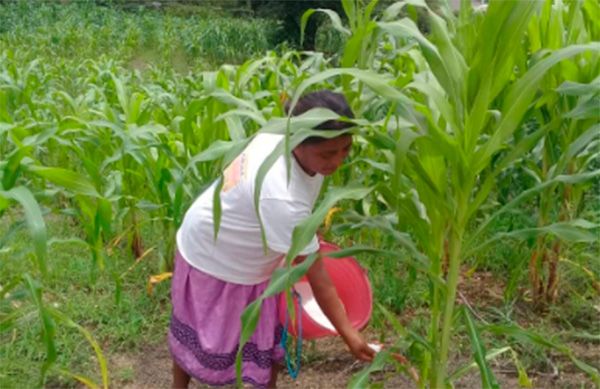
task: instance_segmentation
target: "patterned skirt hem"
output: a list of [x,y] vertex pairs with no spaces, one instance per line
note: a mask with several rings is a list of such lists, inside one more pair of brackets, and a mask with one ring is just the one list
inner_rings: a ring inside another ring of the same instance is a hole
[[[237,354],[237,348],[229,352],[223,353],[212,353],[204,350],[200,342],[194,329],[182,322],[173,314],[171,318],[170,331],[174,338],[193,354],[195,358],[200,364],[206,368],[217,371],[229,369],[234,365]],[[252,362],[262,369],[270,369],[273,364],[274,360],[275,349],[280,341],[283,327],[279,324],[276,330],[275,347],[261,351],[255,343],[249,342],[245,344],[242,353],[242,360],[246,362]]]
[[[217,381],[211,380],[198,376],[187,370],[185,368],[182,361],[172,353],[172,357],[181,369],[185,370],[188,375],[198,381],[206,385],[219,387],[228,385],[232,385],[236,383],[236,378],[226,380],[222,381]],[[268,384],[259,383],[251,377],[242,376],[242,382],[250,384],[257,388],[262,389],[267,389]]]

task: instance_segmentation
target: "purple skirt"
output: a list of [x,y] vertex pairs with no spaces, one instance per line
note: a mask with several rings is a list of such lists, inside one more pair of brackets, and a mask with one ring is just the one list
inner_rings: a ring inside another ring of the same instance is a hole
[[[170,351],[173,358],[179,366],[194,378],[203,383],[216,386],[232,384],[236,382],[235,359],[238,348],[241,329],[240,317],[246,306],[259,297],[267,287],[269,281],[254,285],[243,285],[226,282],[213,277],[193,267],[177,252],[175,259],[175,267],[172,283],[171,295],[173,308],[168,339]],[[258,387],[266,387],[270,380],[272,366],[282,361],[284,353],[280,343],[282,327],[278,319],[278,306],[276,297],[271,297],[264,300],[261,309],[261,315],[255,332],[243,349],[242,377],[244,382],[250,383]]]

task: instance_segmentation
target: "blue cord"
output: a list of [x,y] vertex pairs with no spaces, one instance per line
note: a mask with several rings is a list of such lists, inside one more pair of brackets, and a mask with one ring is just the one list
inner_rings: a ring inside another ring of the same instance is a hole
[[296,351],[296,363],[295,361],[296,368],[292,367],[291,358],[287,346],[289,312],[286,312],[286,316],[285,325],[282,331],[281,344],[284,350],[285,354],[285,360],[288,372],[292,379],[296,379],[300,371],[301,356],[302,350],[302,300],[300,295],[294,290],[292,290],[294,297],[297,297],[298,303],[299,308],[297,314],[297,321],[298,325],[297,328]]

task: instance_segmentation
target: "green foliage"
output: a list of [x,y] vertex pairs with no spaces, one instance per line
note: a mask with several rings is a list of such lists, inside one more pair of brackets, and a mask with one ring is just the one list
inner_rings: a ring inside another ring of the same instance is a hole
[[[317,11],[327,15],[336,29],[348,37],[341,60],[343,68],[327,70],[300,83],[292,99],[292,107],[303,92],[333,77],[341,76],[341,86],[361,114],[371,108],[365,102],[387,100],[387,112],[379,122],[361,123],[361,135],[367,140],[360,153],[376,157],[368,163],[378,172],[375,192],[378,196],[374,214],[386,215],[394,228],[411,232],[409,236],[399,235],[399,242],[418,249],[428,260],[430,288],[431,325],[428,335],[429,352],[421,364],[422,379],[432,387],[445,387],[448,376],[447,367],[451,338],[454,332],[454,309],[460,270],[464,257],[477,255],[482,246],[469,239],[470,227],[478,217],[489,220],[481,210],[489,200],[496,178],[531,151],[542,137],[548,138],[549,127],[543,125],[530,137],[522,137],[521,126],[534,112],[530,108],[540,103],[541,80],[557,68],[579,60],[598,70],[597,54],[600,50],[597,42],[589,43],[589,35],[584,40],[556,46],[550,53],[532,53],[520,44],[533,33],[528,27],[536,24],[535,16],[548,9],[560,16],[564,9],[551,9],[549,1],[544,9],[540,2],[491,2],[484,14],[478,14],[466,2],[457,18],[449,12],[434,13],[423,1],[398,2],[387,9],[383,21],[374,20],[371,15],[375,2],[364,5],[350,0],[343,3],[349,27],[343,26],[339,15],[329,10],[308,10],[303,17],[303,24]],[[489,242],[510,238],[523,239],[553,235],[565,242],[572,241],[594,242],[598,223],[574,219],[568,221],[497,234]],[[405,89],[393,88],[394,78],[374,72],[379,54],[377,42],[380,37],[390,35],[406,45],[403,53],[405,63],[413,63]],[[495,386],[474,326],[468,317],[471,337],[482,374],[482,386]],[[426,37],[409,17],[397,18],[401,10],[408,5],[424,8],[432,32]],[[575,141],[572,153],[579,154],[585,142]],[[560,178],[565,181],[577,182],[580,177],[570,174]],[[573,14],[582,13],[572,2],[566,10]],[[368,149],[370,141],[379,149],[379,156]],[[587,181],[597,175],[596,171],[585,174]],[[373,219],[373,210],[362,217]],[[558,33],[563,34],[561,27],[550,30]],[[583,26],[581,17],[577,22],[578,29]],[[588,110],[582,107],[574,117]],[[582,135],[585,140],[595,129]],[[598,372],[586,370],[593,378]],[[551,186],[546,180],[540,186]],[[527,61],[529,54],[536,60]]]
[[[85,247],[77,237],[81,230],[70,216],[54,215],[47,220],[48,235],[52,237],[48,242],[49,267],[47,276],[33,283],[42,293],[42,305],[52,324],[56,360],[48,369],[45,387],[77,387],[76,380],[83,378],[102,389],[107,381],[110,387],[115,386],[119,372],[108,358],[116,353],[127,353],[139,349],[141,344],[153,344],[164,341],[164,333],[168,320],[168,285],[159,285],[152,296],[148,296],[143,286],[149,276],[156,272],[158,257],[151,255],[121,278],[125,292],[119,305],[115,305],[114,292],[114,281],[108,273],[100,274],[95,284],[90,284],[88,279],[90,264]],[[38,276],[32,269],[34,263],[30,255],[31,240],[28,236],[26,227],[15,229],[9,246],[0,248],[0,283],[2,287],[0,299],[0,386],[9,388],[24,387],[39,387],[39,372],[46,359],[47,345],[41,342],[40,335],[44,322],[38,319],[37,306],[32,304],[29,288],[25,283],[18,283],[12,288],[8,281],[15,275],[30,272],[32,278]],[[119,245],[109,255],[117,273],[124,274],[131,265],[127,248]],[[5,236],[9,222],[19,220],[18,211],[3,216],[3,224],[0,228],[0,236]],[[149,237],[151,232],[146,230],[144,236]]]
[[[53,279],[64,268],[83,265],[91,280],[73,279],[71,283],[91,288],[112,288],[121,311],[131,306],[133,297],[123,293],[129,269],[150,255],[154,272],[170,270],[177,229],[187,206],[199,192],[213,182],[258,131],[288,135],[262,167],[259,184],[272,162],[314,132],[308,127],[338,116],[327,110],[312,110],[297,118],[283,118],[282,98],[287,95],[292,106],[307,91],[326,87],[346,94],[356,114],[354,158],[328,180],[316,213],[296,228],[287,266],[276,273],[264,297],[285,290],[306,271],[313,257],[297,268],[289,264],[336,203],[344,209],[330,233],[353,245],[332,256],[364,254],[386,265],[374,282],[400,282],[392,270],[406,273],[407,287],[417,287],[389,300],[400,310],[409,302],[427,311],[418,327],[404,329],[388,310],[382,313],[402,338],[395,349],[406,349],[421,373],[420,386],[443,387],[477,366],[484,386],[496,386],[488,360],[509,351],[516,358],[516,344],[488,346],[487,334],[503,342],[528,342],[558,351],[597,383],[597,369],[582,362],[567,348],[508,322],[480,325],[466,308],[455,309],[462,264],[473,263],[483,267],[495,251],[513,253],[499,269],[515,269],[506,295],[515,297],[532,251],[541,253],[559,243],[558,263],[571,280],[597,285],[599,277],[593,258],[598,245],[599,210],[586,203],[599,174],[597,112],[599,61],[597,6],[594,1],[538,2],[492,1],[486,11],[472,9],[466,0],[458,15],[418,0],[400,1],[378,11],[376,2],[343,0],[336,11],[322,7],[307,11],[297,22],[305,28],[319,14],[340,34],[344,50],[332,60],[317,52],[265,53],[279,25],[255,19],[246,22],[225,18],[182,17],[141,9],[131,12],[86,3],[63,5],[20,2],[0,5],[0,215],[7,228],[0,231],[0,254],[20,252],[35,267],[18,266],[17,261],[1,262],[0,336],[6,336],[33,312],[38,324],[28,337],[41,333],[42,347],[27,354],[41,370],[41,381],[58,372],[88,385],[106,385],[108,374],[96,337],[109,305],[90,322],[71,308],[62,311],[50,304],[51,296],[71,293]],[[97,356],[98,374],[92,378],[71,368],[57,351],[62,328],[77,329]],[[57,242],[47,228],[48,219],[69,218],[75,232],[69,242],[85,249],[90,261],[71,261],[47,253]],[[450,372],[451,344],[458,335],[471,340],[475,362]],[[250,338],[260,311],[260,300],[243,315],[242,344]],[[125,315],[118,342],[126,343],[133,332],[141,331],[143,319]],[[359,387],[391,359],[385,352],[352,382]],[[573,312],[581,312],[596,295],[582,292]],[[207,63],[238,62],[257,54],[263,57],[206,71]],[[16,244],[26,227],[33,247]],[[377,298],[396,293],[397,286],[378,289]],[[430,33],[418,28],[423,17]],[[129,254],[113,255],[120,246]]]
[[240,63],[252,56],[261,55],[274,47],[280,34],[280,27],[276,21],[256,18],[249,19],[226,16],[205,17],[192,14],[179,16],[142,7],[134,12],[126,12],[117,7],[99,7],[90,2],[75,2],[65,5],[50,2],[24,1],[0,5],[0,42],[7,47],[11,47],[17,56],[27,60],[38,59],[46,63],[60,59],[77,58],[81,64],[87,59],[95,59],[99,56],[127,63],[129,67],[136,69],[146,69],[153,66],[169,69],[173,68],[184,73],[200,68],[205,68],[226,62]]

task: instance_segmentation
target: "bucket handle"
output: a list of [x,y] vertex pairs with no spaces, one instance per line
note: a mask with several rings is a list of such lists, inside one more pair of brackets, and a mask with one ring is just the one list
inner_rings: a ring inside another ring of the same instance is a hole
[[299,308],[297,314],[297,324],[296,353],[295,370],[292,365],[291,360],[291,356],[287,347],[288,328],[289,312],[286,311],[286,316],[284,328],[282,330],[281,345],[284,350],[286,367],[291,378],[295,380],[298,377],[300,370],[302,347],[302,300],[300,294],[292,287],[292,298],[297,298]]

